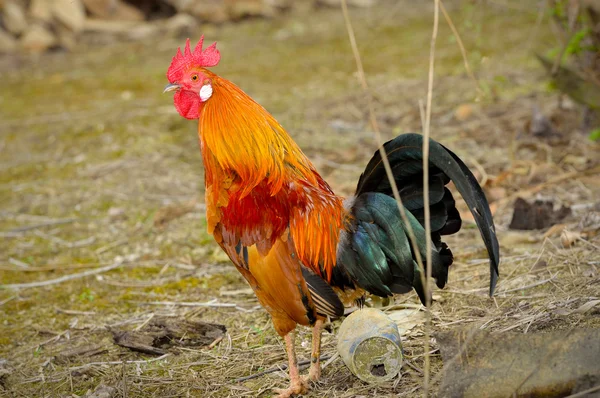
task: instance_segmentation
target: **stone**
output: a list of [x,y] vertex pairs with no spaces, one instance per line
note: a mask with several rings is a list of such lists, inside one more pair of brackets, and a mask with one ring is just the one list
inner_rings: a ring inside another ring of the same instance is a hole
[[52,13],[56,19],[65,25],[66,27],[75,32],[80,32],[83,28],[86,17],[84,7],[80,0],[53,0]]
[[23,35],[21,39],[21,45],[25,50],[33,52],[41,52],[46,50],[57,44],[55,36],[46,28],[40,24],[32,24]]
[[15,51],[17,47],[17,40],[10,34],[1,29],[0,30],[0,54],[3,53],[10,53]]
[[30,16],[31,17],[36,20],[44,22],[50,22],[52,19],[52,0],[31,0],[28,11]]
[[97,19],[93,18],[89,18],[85,21],[84,30],[87,32],[92,32],[112,34],[122,34],[134,29],[139,26],[139,22],[123,21],[116,21]]
[[20,4],[14,1],[6,1],[2,9],[2,21],[7,31],[16,35],[21,34],[27,27],[27,22],[24,11]]
[[226,0],[228,13],[231,19],[238,20],[247,17],[272,17],[275,13],[275,9],[266,2],[262,0]]
[[170,18],[165,21],[165,28],[167,33],[173,36],[184,36],[188,37],[193,35],[198,26],[197,20],[189,14],[183,13],[179,13],[174,16]]
[[188,9],[189,7],[193,2],[192,0],[165,0],[167,1],[165,2],[174,7],[177,11],[182,12]]
[[204,21],[216,23],[221,23],[229,20],[227,5],[222,0],[202,0],[200,1],[195,1],[191,2],[181,1],[177,2],[180,7],[182,7],[181,11],[185,12]]
[[146,23],[141,23],[136,26],[132,28],[127,31],[127,38],[133,40],[148,40],[153,37],[157,36],[159,32],[159,28],[156,24]]
[[116,397],[118,391],[115,387],[99,384],[94,391],[88,390],[86,394],[83,398],[112,398]]
[[[373,6],[377,3],[377,0],[348,0],[347,3],[349,7],[366,8]],[[339,8],[340,6],[340,0],[317,0],[317,4],[323,6]]]
[[62,48],[69,50],[74,50],[77,43],[76,35],[73,31],[59,23],[55,28],[56,38],[57,36],[58,45]]
[[83,3],[88,12],[94,17],[103,19],[116,20],[137,21],[141,21],[145,19],[144,13],[137,8],[120,0],[82,0]]

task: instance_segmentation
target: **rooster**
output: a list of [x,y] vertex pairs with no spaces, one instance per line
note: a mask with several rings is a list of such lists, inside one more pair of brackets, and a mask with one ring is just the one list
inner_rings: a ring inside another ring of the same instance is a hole
[[[345,200],[334,193],[302,151],[272,115],[234,84],[206,69],[219,64],[220,54],[215,43],[203,50],[203,35],[192,52],[188,38],[183,53],[179,47],[167,72],[168,84],[164,91],[174,91],[174,104],[181,117],[199,120],[199,140],[205,171],[206,218],[208,230],[252,288],[261,304],[271,315],[275,330],[284,339],[289,362],[290,387],[277,390],[281,398],[307,392],[309,382],[320,378],[320,341],[324,320],[343,316],[345,306],[362,300],[367,293],[385,297],[415,289],[423,304],[427,299],[405,224],[393,195],[379,152],[375,154],[360,177],[355,195]],[[422,135],[406,133],[384,144],[409,224],[415,235],[421,257],[426,259],[426,240],[431,239],[431,271],[439,289],[444,287],[453,256],[441,236],[456,233],[461,227],[461,219],[451,192],[446,186],[452,180],[471,210],[490,257],[490,296],[494,290],[498,275],[499,249],[492,217],[485,195],[467,166],[454,153],[430,139],[429,204],[423,200]],[[313,327],[311,361],[308,378],[300,376],[294,346],[294,330],[298,324]],[[424,207],[429,206],[431,218],[431,236],[426,236],[424,226]]]

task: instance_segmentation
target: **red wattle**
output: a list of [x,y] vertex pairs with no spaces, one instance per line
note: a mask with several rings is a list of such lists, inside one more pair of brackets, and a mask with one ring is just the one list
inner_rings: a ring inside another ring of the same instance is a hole
[[199,118],[199,108],[201,100],[198,94],[192,91],[186,90],[178,90],[174,96],[174,103],[176,108],[180,115],[187,119],[193,120]]

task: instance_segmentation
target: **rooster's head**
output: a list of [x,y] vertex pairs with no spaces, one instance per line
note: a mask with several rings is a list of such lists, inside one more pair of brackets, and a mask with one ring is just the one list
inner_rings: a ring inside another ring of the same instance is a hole
[[219,62],[220,58],[220,54],[216,47],[216,42],[209,46],[203,52],[202,48],[204,36],[202,36],[192,52],[190,48],[190,40],[187,39],[184,52],[179,48],[176,53],[167,72],[167,76],[169,83],[163,92],[176,91],[174,98],[174,103],[177,110],[182,116],[188,119],[195,119],[199,118],[199,113],[200,105],[211,97],[213,92],[212,83],[209,73],[205,68],[216,66]]

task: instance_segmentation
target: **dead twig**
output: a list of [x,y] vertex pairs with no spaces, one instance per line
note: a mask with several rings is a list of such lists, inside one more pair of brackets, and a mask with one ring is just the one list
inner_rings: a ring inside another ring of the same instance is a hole
[[53,242],[68,248],[77,248],[87,246],[94,243],[97,238],[93,236],[73,242],[70,242],[54,236],[45,233],[41,231],[34,231],[34,234],[42,238]]
[[241,307],[237,304],[233,303],[220,303],[215,299],[204,303],[186,302],[160,301],[151,302],[135,301],[130,301],[128,302],[145,305],[166,306],[198,307],[228,308],[233,308],[240,311],[247,313],[255,311],[263,307],[260,306],[255,306],[249,309]]
[[161,356],[147,360],[141,360],[119,361],[95,362],[88,363],[83,365],[69,368],[68,371],[71,372],[78,370],[85,369],[94,366],[120,365],[125,364],[145,364],[159,361],[165,359],[172,354],[168,353]]
[[224,339],[224,336],[219,336],[221,337],[216,338],[211,344],[207,346],[207,349],[211,350],[213,348],[218,344]]
[[28,283],[20,283],[14,284],[0,285],[0,289],[20,289],[38,287],[48,286],[56,284],[64,283],[64,282],[76,279],[84,278],[88,276],[95,275],[109,271],[117,268],[123,265],[123,261],[118,261],[110,265],[92,270],[85,271],[80,273],[72,274],[57,278],[48,280]]
[[129,242],[129,238],[124,238],[111,243],[105,246],[96,249],[95,253],[97,254],[101,254],[114,248],[125,244]]
[[524,290],[542,285],[547,283],[555,279],[558,274],[558,272],[557,272],[549,278],[527,285],[502,291],[497,293],[498,295],[507,293],[511,292]]
[[584,397],[593,392],[600,391],[600,385],[598,385],[596,386],[591,388],[574,394],[570,395],[564,398],[577,398]]
[[[257,378],[261,377],[265,375],[279,371],[283,371],[287,370],[288,366],[287,364],[282,364],[264,371],[248,376],[243,377],[233,380],[233,383],[237,383]],[[297,362],[300,368],[309,364],[310,366],[311,360],[305,360]],[[333,357],[330,355],[324,355],[320,357],[320,361],[328,360]]]
[[56,312],[59,313],[69,315],[96,315],[96,312],[92,311],[85,311],[69,310],[58,308],[56,308]]
[[14,265],[20,268],[21,269],[28,269],[32,267],[29,264],[19,260],[11,257],[8,261],[9,263]]
[[35,266],[29,266],[26,268],[18,268],[2,266],[0,264],[0,270],[6,271],[21,272],[35,272],[60,271],[69,270],[73,269],[77,269],[94,268],[106,263],[87,263],[85,264],[71,264],[61,265]]
[[11,296],[7,298],[0,301],[0,306],[1,306],[16,298],[18,296],[14,295],[12,296]]
[[37,224],[15,228],[5,232],[9,234],[20,233],[44,227],[58,225],[66,224],[74,222],[80,219],[76,218],[69,218],[65,219],[61,219],[49,221]]

